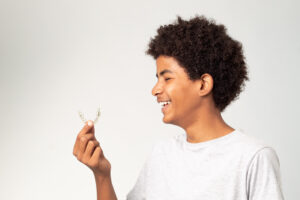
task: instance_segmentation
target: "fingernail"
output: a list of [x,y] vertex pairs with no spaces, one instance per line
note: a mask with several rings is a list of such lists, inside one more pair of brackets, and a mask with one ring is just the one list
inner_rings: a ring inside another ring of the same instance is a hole
[[92,121],[88,121],[88,126],[92,126],[93,124],[93,122]]

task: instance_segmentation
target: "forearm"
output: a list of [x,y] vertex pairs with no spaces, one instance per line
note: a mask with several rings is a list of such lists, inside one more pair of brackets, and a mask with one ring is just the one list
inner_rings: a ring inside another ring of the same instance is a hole
[[97,200],[117,200],[117,197],[114,190],[112,183],[111,176],[104,178],[100,177],[96,175],[94,175],[95,177],[97,193]]

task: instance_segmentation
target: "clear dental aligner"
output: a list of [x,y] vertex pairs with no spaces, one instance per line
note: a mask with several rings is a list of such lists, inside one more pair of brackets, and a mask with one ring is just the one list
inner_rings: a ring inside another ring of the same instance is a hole
[[[96,116],[93,122],[94,122],[95,125],[98,120],[101,114],[100,109],[99,107],[96,114]],[[83,122],[84,123],[86,123],[87,120],[85,118],[82,112],[80,111],[78,111],[79,116]]]

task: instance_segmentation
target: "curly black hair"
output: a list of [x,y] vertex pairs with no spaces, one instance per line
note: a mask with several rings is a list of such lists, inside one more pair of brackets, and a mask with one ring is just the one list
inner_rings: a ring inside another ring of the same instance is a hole
[[217,25],[213,19],[208,19],[205,17],[196,15],[196,16],[187,21],[178,16],[176,21],[172,24],[160,26],[157,30],[157,35],[150,40],[146,54],[153,56],[155,60],[161,55],[170,56],[176,59],[188,75],[190,80],[194,81],[200,78],[202,74],[207,73],[213,77],[214,83],[212,93],[215,106],[222,112],[233,100],[237,99],[239,95],[244,88],[245,84],[245,80],[249,80],[245,60],[241,43],[231,38],[226,32],[227,30],[225,26],[221,24]]

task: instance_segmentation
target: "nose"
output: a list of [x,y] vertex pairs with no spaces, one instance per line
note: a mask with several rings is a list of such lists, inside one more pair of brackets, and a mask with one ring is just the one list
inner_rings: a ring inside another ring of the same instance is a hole
[[153,88],[152,91],[152,95],[155,96],[161,93],[162,89],[161,85],[159,83],[158,85],[158,81]]

